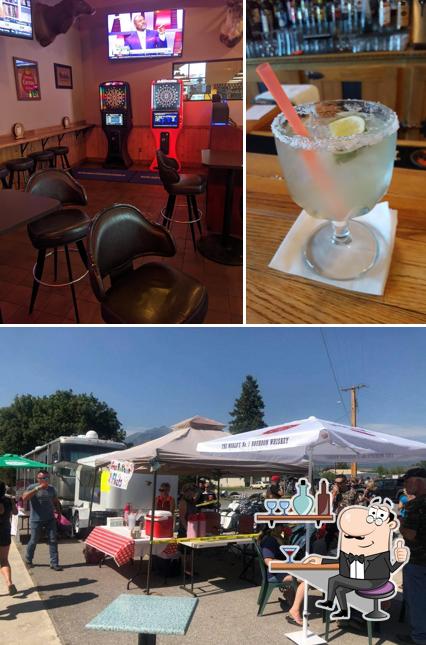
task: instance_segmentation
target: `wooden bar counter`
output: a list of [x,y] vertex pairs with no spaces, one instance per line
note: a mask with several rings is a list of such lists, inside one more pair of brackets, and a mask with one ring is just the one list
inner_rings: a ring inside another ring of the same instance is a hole
[[291,199],[281,173],[278,158],[274,155],[247,153],[247,222],[246,226],[247,266],[246,323],[295,324],[329,323],[342,324],[362,323],[369,324],[426,324],[426,172],[396,167],[388,194],[384,199],[388,200],[391,208],[398,210],[398,224],[392,261],[384,296],[374,296],[352,292],[282,273],[267,267],[269,262],[301,210]]

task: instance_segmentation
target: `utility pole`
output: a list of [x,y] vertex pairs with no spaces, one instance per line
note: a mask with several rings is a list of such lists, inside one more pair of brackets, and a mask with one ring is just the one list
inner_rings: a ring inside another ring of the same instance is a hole
[[[367,387],[365,384],[360,384],[342,388],[339,389],[344,392],[349,391],[351,392],[351,423],[354,428],[357,424],[357,410],[358,406],[357,397],[357,392],[359,389]],[[357,463],[353,462],[351,465],[351,476],[356,478],[357,474]]]

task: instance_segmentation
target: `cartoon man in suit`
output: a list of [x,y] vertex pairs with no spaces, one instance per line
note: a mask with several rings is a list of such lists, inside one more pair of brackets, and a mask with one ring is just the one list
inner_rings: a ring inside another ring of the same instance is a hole
[[[333,619],[350,619],[350,614],[347,602],[347,595],[354,590],[369,590],[378,588],[388,582],[391,575],[409,560],[409,549],[405,547],[403,539],[398,539],[393,543],[392,536],[399,524],[393,511],[391,500],[385,499],[383,504],[380,498],[374,498],[368,507],[350,506],[342,510],[338,517],[337,524],[340,532],[339,541],[339,574],[329,579],[326,598],[316,603],[317,607],[333,612],[329,617]],[[323,558],[315,555],[306,557],[304,562],[319,564],[331,564],[336,562],[336,558]],[[337,599],[338,607],[334,607]]]
[[144,12],[141,13],[134,16],[133,21],[136,31],[130,33],[125,39],[125,45],[132,49],[145,50],[150,49],[163,48],[167,48],[167,40],[164,26],[159,26],[158,31],[147,29],[147,24]]

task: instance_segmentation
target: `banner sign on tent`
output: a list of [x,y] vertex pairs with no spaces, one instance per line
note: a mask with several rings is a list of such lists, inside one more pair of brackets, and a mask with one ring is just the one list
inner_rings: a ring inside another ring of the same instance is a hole
[[113,460],[109,466],[109,479],[108,481],[109,485],[122,489],[126,490],[129,482],[133,474],[134,468],[133,462]]

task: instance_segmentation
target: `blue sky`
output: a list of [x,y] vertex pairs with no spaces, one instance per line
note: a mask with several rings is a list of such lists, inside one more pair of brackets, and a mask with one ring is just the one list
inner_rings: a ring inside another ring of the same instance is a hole
[[[270,425],[314,415],[326,419],[346,422],[348,418],[342,400],[350,411],[349,393],[338,393],[319,328],[33,328],[4,328],[0,329],[0,406],[9,405],[17,394],[45,395],[60,389],[72,389],[76,392],[92,392],[115,409],[126,430],[130,432],[161,425],[169,425],[195,414],[211,417],[226,423],[245,376],[251,374],[257,378],[265,403],[265,419]],[[426,442],[426,328],[349,328],[322,328],[340,387],[362,383],[369,386],[359,392],[358,424]]]

